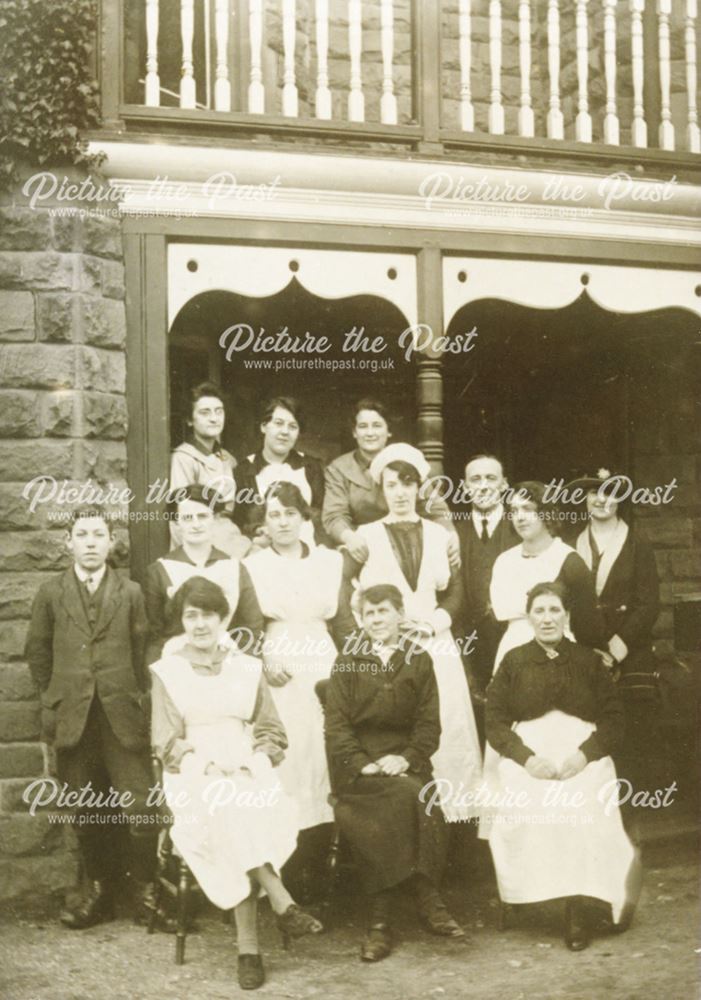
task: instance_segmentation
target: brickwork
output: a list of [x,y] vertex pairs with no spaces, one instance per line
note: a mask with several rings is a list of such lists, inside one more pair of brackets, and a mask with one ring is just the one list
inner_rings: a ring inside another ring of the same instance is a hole
[[[50,207],[28,209],[18,190],[0,203],[0,898],[59,889],[74,882],[77,856],[67,827],[51,823],[48,815],[29,816],[21,795],[29,781],[51,772],[51,756],[40,742],[40,712],[37,692],[22,656],[32,600],[40,583],[69,564],[56,503],[40,504],[33,513],[22,494],[25,484],[41,474],[69,481],[126,486],[126,443],[124,273],[119,219],[106,216],[76,217],[54,216]],[[122,554],[126,535],[119,531]]]

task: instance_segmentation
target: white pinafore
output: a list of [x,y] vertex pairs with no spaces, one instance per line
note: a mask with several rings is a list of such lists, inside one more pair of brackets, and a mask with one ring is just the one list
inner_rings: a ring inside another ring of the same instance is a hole
[[261,662],[234,649],[223,659],[219,675],[205,675],[195,672],[188,660],[173,652],[150,667],[163,683],[185,724],[185,739],[193,746],[197,760],[202,763],[202,772],[163,773],[163,789],[174,819],[170,836],[209,900],[225,910],[234,907],[250,894],[251,887],[247,872],[268,862],[277,872],[295,850],[298,831],[296,805],[282,790],[278,770],[272,768],[262,780],[240,771],[228,778],[203,774],[205,764],[210,761],[223,762],[238,768],[250,765],[252,756],[251,721],[261,676]]
[[323,713],[314,689],[316,682],[329,678],[336,654],[336,648],[325,623],[336,614],[344,560],[339,552],[321,546],[311,549],[305,558],[288,558],[278,555],[271,546],[247,558],[244,563],[252,579],[260,607],[267,622],[263,653],[263,662],[272,668],[282,667],[293,677],[282,687],[270,686],[271,694],[288,736],[288,749],[285,760],[279,769],[283,788],[298,802],[300,828],[304,829],[333,821],[333,811],[328,802],[330,790],[325,748]]

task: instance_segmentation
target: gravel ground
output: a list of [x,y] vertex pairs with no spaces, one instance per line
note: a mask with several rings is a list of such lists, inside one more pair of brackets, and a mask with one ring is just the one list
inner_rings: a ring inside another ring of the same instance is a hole
[[[683,1000],[697,996],[699,944],[698,878],[695,844],[688,838],[645,847],[645,885],[633,926],[625,935],[600,935],[584,953],[572,954],[563,947],[560,924],[561,909],[556,903],[519,909],[513,929],[500,933],[495,929],[496,903],[493,881],[485,867],[462,888],[447,892],[448,901],[470,935],[467,943],[459,944],[429,937],[419,928],[408,906],[403,907],[397,930],[398,945],[392,957],[373,967],[359,962],[358,950],[363,924],[362,908],[346,894],[339,897],[328,934],[292,943],[288,953],[282,950],[267,909],[262,920],[262,943],[268,980],[257,995],[281,1000],[316,997],[326,1000],[412,1000],[416,998],[501,998],[505,1000],[609,1000]],[[125,918],[79,933],[66,931],[56,924],[55,914],[8,914],[2,925],[0,991],[3,1000],[222,1000],[238,994],[234,932],[214,910],[200,917],[200,932],[189,936],[185,966],[173,965],[174,938],[160,934],[149,937]]]

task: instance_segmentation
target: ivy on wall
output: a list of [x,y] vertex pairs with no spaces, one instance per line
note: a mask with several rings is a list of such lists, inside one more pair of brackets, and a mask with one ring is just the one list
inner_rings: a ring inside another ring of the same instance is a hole
[[35,165],[89,163],[86,148],[80,137],[83,130],[94,126],[99,122],[97,85],[91,74],[90,55],[97,25],[97,0],[1,0],[0,5],[0,64],[3,70],[3,82],[0,88],[0,186],[7,186],[17,179],[19,162]]

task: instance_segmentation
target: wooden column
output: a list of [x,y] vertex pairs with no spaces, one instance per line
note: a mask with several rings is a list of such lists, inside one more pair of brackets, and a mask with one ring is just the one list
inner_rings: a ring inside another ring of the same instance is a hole
[[[145,503],[149,488],[157,479],[168,480],[170,450],[166,240],[163,236],[125,234],[123,238],[126,286],[127,319],[127,401],[129,420],[127,441],[128,483],[136,498],[129,509],[147,514],[153,511],[164,514],[165,504]],[[161,517],[157,520],[133,520],[130,525],[131,572],[134,578],[141,581],[147,566],[169,549],[169,535],[167,521]]]
[[[429,347],[426,351],[417,357],[417,443],[430,463],[433,474],[441,474],[443,470],[443,386],[441,353]],[[418,323],[431,327],[434,337],[443,336],[442,267],[442,254],[438,248],[431,247],[419,251],[417,262]]]
[[442,95],[441,90],[441,13],[439,4],[413,0],[412,9],[412,21],[414,60],[412,68],[414,100],[414,114],[422,127],[422,141],[418,145],[418,152],[442,152],[440,137]]
[[119,114],[123,82],[122,48],[123,40],[123,14],[121,0],[103,0],[99,9],[99,31],[98,42],[100,58],[99,81],[103,126],[112,127],[120,125]]

